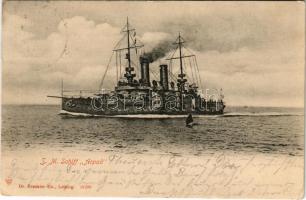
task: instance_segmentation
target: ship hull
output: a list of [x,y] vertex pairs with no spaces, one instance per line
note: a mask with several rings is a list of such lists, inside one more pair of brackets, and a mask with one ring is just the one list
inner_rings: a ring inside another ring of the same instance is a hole
[[225,106],[222,102],[214,102],[204,103],[202,107],[197,104],[193,107],[191,101],[187,102],[180,108],[167,109],[162,105],[158,107],[151,106],[153,105],[147,102],[143,105],[135,104],[128,104],[122,105],[122,101],[119,101],[116,105],[112,104],[97,105],[96,100],[92,97],[83,98],[63,97],[62,100],[62,109],[61,114],[67,115],[84,116],[99,116],[103,117],[124,116],[143,116],[144,118],[148,118],[148,116],[156,115],[165,116],[185,116],[190,113],[196,115],[222,115],[224,110]]

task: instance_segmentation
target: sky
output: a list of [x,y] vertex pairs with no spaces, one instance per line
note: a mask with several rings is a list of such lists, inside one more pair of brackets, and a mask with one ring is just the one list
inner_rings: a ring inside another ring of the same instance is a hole
[[[162,42],[175,39],[179,31],[186,41],[186,46],[196,54],[203,89],[223,89],[226,105],[241,106],[268,106],[303,107],[304,102],[305,28],[304,2],[119,2],[77,1],[6,1],[3,5],[3,25],[2,38],[3,42],[2,67],[2,103],[7,104],[50,104],[59,103],[58,100],[47,98],[46,95],[59,95],[62,78],[66,89],[77,90],[84,89],[97,90],[114,46],[121,37],[120,30],[125,25],[127,16],[139,38],[145,46],[145,50],[149,51]],[[115,69],[111,68],[108,74],[110,88],[115,78]]]

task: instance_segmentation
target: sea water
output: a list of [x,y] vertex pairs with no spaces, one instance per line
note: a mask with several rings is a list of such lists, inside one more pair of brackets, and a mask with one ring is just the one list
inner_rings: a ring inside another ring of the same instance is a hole
[[223,116],[202,116],[193,119],[199,125],[189,128],[185,127],[185,118],[166,118],[161,119],[121,118],[72,117],[59,115],[60,107],[53,105],[4,105],[2,109],[2,152],[47,150],[53,152],[80,152],[104,152],[134,154],[163,154],[181,156],[186,156],[190,155],[197,156],[219,152],[229,152],[270,154],[284,154],[290,156],[302,156],[304,152],[304,111],[300,108],[241,107],[227,107]]

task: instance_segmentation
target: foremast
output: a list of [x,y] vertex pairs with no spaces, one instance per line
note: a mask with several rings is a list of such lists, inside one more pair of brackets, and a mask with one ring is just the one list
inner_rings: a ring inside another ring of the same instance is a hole
[[128,62],[126,68],[125,66],[125,71],[124,76],[127,80],[127,84],[131,86],[133,85],[134,79],[136,76],[136,74],[132,72],[136,71],[132,65],[131,56],[131,49],[135,49],[137,54],[137,48],[140,48],[144,46],[142,45],[138,45],[136,44],[136,40],[135,38],[134,44],[131,45],[131,38],[132,40],[131,34],[135,33],[134,34],[134,37],[136,34],[135,29],[130,26],[128,18],[127,19],[126,24],[123,31],[121,31],[127,34],[123,37],[127,37],[126,43],[127,47],[115,49],[112,51],[115,51],[117,55],[118,51],[119,52],[121,56],[121,51],[126,51],[127,49],[126,57],[125,57],[127,61]]
[[123,75],[127,78],[128,82],[128,84],[132,84],[133,82],[133,78],[137,75],[133,73],[134,69],[135,68],[131,67],[131,55],[130,38],[130,31],[132,31],[135,29],[130,29],[129,24],[128,17],[127,19],[126,30],[123,32],[127,32],[127,51],[128,51],[126,55],[126,58],[128,62],[128,65],[125,70],[127,72]]

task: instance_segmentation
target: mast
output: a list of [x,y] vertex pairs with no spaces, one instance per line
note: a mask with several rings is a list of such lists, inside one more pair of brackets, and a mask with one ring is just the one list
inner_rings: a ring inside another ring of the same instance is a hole
[[179,39],[178,37],[179,42],[178,40],[179,52],[180,65],[180,69],[181,79],[183,79],[183,69],[182,58],[182,54],[181,43],[182,45],[181,39],[180,32],[179,35]]
[[128,67],[126,67],[126,72],[124,76],[127,78],[129,86],[130,85],[134,84],[133,83],[133,78],[137,75],[132,73],[132,71],[134,71],[134,69],[131,65],[131,60],[130,49],[133,48],[137,48],[136,44],[134,47],[131,47],[130,44],[130,31],[132,31],[135,29],[129,29],[129,25],[128,16],[127,18],[127,23],[126,27],[127,37],[127,48],[126,48],[128,52],[127,51],[126,58],[128,61]]
[[[185,86],[184,88],[186,81],[187,83],[187,79],[184,78],[186,75],[183,70],[183,60],[181,59],[188,57],[193,57],[196,55],[183,55],[182,48],[183,50],[183,45],[181,44],[185,43],[184,39],[181,36],[179,31],[179,35],[178,37],[174,43],[174,44],[178,45],[172,56],[172,57],[165,59],[168,60],[179,59],[180,61],[180,72],[178,75],[178,80],[177,78],[178,86],[178,90],[180,94],[181,106],[182,110],[183,108],[184,103],[183,100],[183,95],[185,92]],[[173,56],[177,49],[179,50],[179,56],[177,57],[173,57]]]
[[[121,51],[127,52],[125,55],[128,62],[127,66],[125,68],[125,72],[124,76],[128,82],[127,81],[127,85],[132,86],[134,85],[134,80],[133,80],[136,75],[135,73],[131,73],[134,71],[134,67],[132,66],[133,62],[131,60],[131,49],[136,49],[141,48],[145,45],[141,44],[137,45],[136,42],[136,38],[134,44],[131,44],[130,38],[131,40],[134,40],[130,37],[132,32],[136,30],[130,27],[129,21],[127,16],[127,18],[126,25],[124,26],[122,31],[120,31],[126,33],[122,38],[115,46],[113,50],[116,54],[116,61],[117,59],[117,54],[119,51],[119,55],[120,69],[121,69]],[[111,62],[113,54],[112,55],[109,60],[109,62],[104,73],[102,80],[100,84],[100,88],[102,87],[105,77]],[[127,47],[122,47],[120,48],[119,46],[125,37],[126,35],[127,37]],[[136,34],[136,32],[134,32],[134,37]],[[120,76],[121,74],[121,70],[120,71]]]
[[[180,61],[180,74],[178,75],[179,79],[177,80],[179,83],[179,90],[181,94],[181,96],[184,90],[184,85],[187,80],[183,78],[187,75],[184,74],[183,68],[183,64],[182,60],[185,56],[182,55],[182,43],[184,43],[184,41],[183,41],[181,36],[179,32],[178,40],[177,41],[179,42],[174,43],[178,45],[179,53],[179,57],[178,57]],[[176,58],[171,58],[174,59]]]
[[128,16],[127,19],[127,46],[128,52],[127,57],[128,63],[128,67],[131,68],[130,53],[130,34],[129,25]]
[[178,43],[179,52],[180,68],[180,74],[177,76],[181,79],[176,80],[179,82],[180,102],[181,100],[181,109],[183,109],[184,102],[183,101],[184,85],[187,80],[183,78],[185,77],[185,74],[183,72],[183,68],[182,57],[183,59],[182,52],[182,45],[183,41],[181,41],[180,31],[179,33],[178,41],[177,45]]
[[[65,97],[64,96],[64,86],[63,77],[61,80],[61,98]],[[62,100],[61,109],[63,109],[63,99],[60,100]]]
[[[126,78],[128,86],[133,86],[134,82],[133,78],[134,79],[136,75],[134,72],[133,74],[134,68],[132,65],[133,63],[131,60],[131,49],[135,49],[140,48],[144,46],[143,44],[137,45],[136,44],[136,39],[134,44],[131,44],[131,40],[132,40],[130,37],[132,32],[136,30],[132,28],[131,29],[129,22],[129,18],[127,17],[126,21],[126,25],[124,26],[124,30],[121,31],[127,34],[117,43],[117,44],[113,50],[114,51],[115,51],[117,55],[117,51],[118,52],[124,51],[128,53],[125,54],[125,59],[129,60],[128,61],[128,63],[126,67],[125,68],[125,72],[124,77]],[[118,48],[118,45],[122,43],[121,42],[126,35],[127,37],[127,47]],[[134,37],[136,33],[137,32],[134,32]],[[121,63],[121,59],[120,57],[120,61]],[[121,55],[121,53],[118,54]],[[103,79],[102,82],[103,84]]]
[[61,79],[61,97],[63,97],[63,92],[64,86],[63,79]]
[[175,42],[173,44],[177,45],[176,51],[177,50],[179,50],[179,56],[177,57],[173,57],[173,54],[172,57],[165,59],[168,60],[179,59],[180,61],[180,74],[179,72],[177,81],[180,85],[179,89],[181,93],[183,93],[184,87],[185,82],[187,82],[187,79],[183,78],[187,75],[185,73],[184,75],[183,64],[183,58],[191,57],[195,57],[196,56],[192,54],[190,55],[183,55],[183,48],[184,48],[182,44],[186,42],[184,40],[181,36],[179,31],[179,35]]

